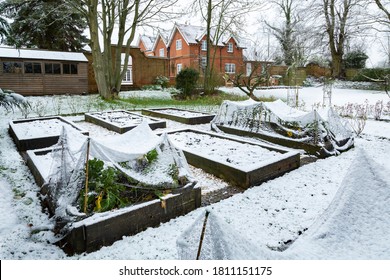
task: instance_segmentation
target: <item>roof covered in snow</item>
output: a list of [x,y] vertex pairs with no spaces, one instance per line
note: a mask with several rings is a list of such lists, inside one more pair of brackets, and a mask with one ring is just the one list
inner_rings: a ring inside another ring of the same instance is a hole
[[19,49],[8,47],[0,47],[0,57],[5,58],[14,58],[29,59],[50,60],[71,61],[88,62],[88,61],[84,54],[80,52],[70,52],[52,51],[37,49]]
[[[173,39],[174,33],[175,35],[176,29],[182,35],[187,44],[198,44],[206,34],[206,28],[199,26],[184,24],[180,24],[176,23],[171,33],[170,37],[168,41],[168,45],[170,45]],[[213,38],[214,37],[216,32],[215,28],[214,28],[212,29],[211,30],[211,37],[214,44],[218,46],[225,46],[231,38],[233,38],[239,48],[243,48],[238,39],[234,36],[233,35],[223,36],[216,42]]]
[[153,46],[156,39],[156,37],[144,35],[141,35],[138,40],[138,41],[137,45],[139,46],[141,42],[141,40],[144,45],[146,50],[148,51],[153,49]]

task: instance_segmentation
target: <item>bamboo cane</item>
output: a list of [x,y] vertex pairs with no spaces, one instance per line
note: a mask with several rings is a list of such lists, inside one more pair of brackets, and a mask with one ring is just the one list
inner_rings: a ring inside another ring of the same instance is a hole
[[90,142],[90,138],[88,138],[87,143],[87,147],[86,162],[85,167],[86,171],[85,185],[84,202],[84,213],[87,213],[87,209],[88,195],[88,171],[89,165],[88,167],[89,158]]
[[203,241],[206,228],[208,217],[210,212],[206,210],[205,217],[202,230],[199,244],[196,260],[199,260],[202,248]]

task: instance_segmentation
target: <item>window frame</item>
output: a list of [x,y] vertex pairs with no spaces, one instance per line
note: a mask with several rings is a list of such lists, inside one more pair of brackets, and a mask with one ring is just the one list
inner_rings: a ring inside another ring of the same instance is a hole
[[182,63],[178,63],[176,66],[176,74],[179,74],[182,70]]
[[176,42],[176,50],[182,50],[182,39],[177,39]]
[[[68,63],[62,63],[62,74],[67,75],[78,75],[78,63],[74,63],[70,62]],[[65,72],[65,66],[70,68],[69,69],[68,71],[68,68]],[[75,69],[76,69],[76,71],[72,71]]]
[[160,48],[159,51],[159,57],[165,57],[165,49],[164,48]]
[[233,53],[234,51],[234,46],[232,42],[228,42],[227,47],[227,52],[229,53]]
[[[61,63],[55,63],[51,62],[47,63],[45,61],[44,66],[45,71],[44,73],[48,75],[59,75],[63,74],[61,72]],[[55,64],[58,68],[58,72],[55,71],[55,66],[54,68]],[[49,72],[47,67],[49,66],[50,64],[51,71]]]
[[203,51],[207,51],[207,41],[206,40],[202,40],[201,43],[201,50]]
[[[0,73],[7,74],[22,74],[23,72],[24,67],[23,62],[11,61],[2,61],[2,72]],[[10,64],[7,66],[5,65]],[[17,65],[19,66],[16,66]],[[6,70],[8,71],[5,71]]]
[[236,65],[233,63],[225,63],[225,73],[230,74],[235,74],[236,72]]
[[[24,74],[43,74],[42,63],[40,62],[26,61],[28,62],[24,62],[23,68],[24,72]],[[27,67],[30,66],[31,64],[31,68],[27,71]],[[39,71],[38,69],[39,67]]]

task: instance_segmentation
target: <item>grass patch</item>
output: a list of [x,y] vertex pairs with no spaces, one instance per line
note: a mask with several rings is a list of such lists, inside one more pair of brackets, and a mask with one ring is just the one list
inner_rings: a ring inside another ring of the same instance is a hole
[[[189,98],[184,100],[169,99],[163,98],[144,98],[134,97],[121,99],[122,102],[125,102],[132,106],[136,108],[155,107],[186,107],[209,106],[220,106],[224,100],[239,101],[247,100],[249,98],[246,96],[241,96],[235,95],[219,92],[218,94],[210,95],[204,95],[193,98]],[[261,101],[273,101],[276,99],[269,98],[265,98]]]

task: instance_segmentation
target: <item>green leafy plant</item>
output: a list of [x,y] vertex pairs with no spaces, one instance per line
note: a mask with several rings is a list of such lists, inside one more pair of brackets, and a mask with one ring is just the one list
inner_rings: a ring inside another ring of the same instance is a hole
[[185,68],[178,73],[176,77],[176,88],[180,90],[183,97],[187,97],[190,96],[195,89],[199,78],[199,72],[196,70],[192,68]]
[[117,183],[120,177],[119,171],[112,167],[105,167],[103,161],[96,159],[91,159],[88,163],[88,184],[89,188],[88,201],[88,206],[87,208],[88,212],[102,212],[110,210],[115,208],[119,208],[124,206],[128,204],[127,199],[122,195],[126,188],[122,185]]

